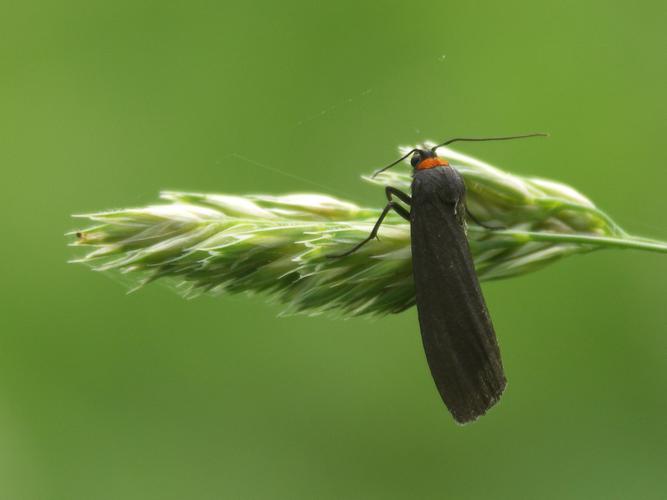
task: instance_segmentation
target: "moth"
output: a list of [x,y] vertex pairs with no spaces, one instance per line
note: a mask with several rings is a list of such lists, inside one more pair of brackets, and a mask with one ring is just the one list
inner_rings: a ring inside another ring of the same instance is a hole
[[390,186],[386,187],[387,203],[368,237],[343,254],[329,256],[343,259],[374,239],[386,215],[392,210],[410,222],[412,259],[417,308],[421,335],[428,365],[440,396],[455,420],[460,423],[470,422],[485,414],[500,398],[506,385],[500,351],[491,319],[479,284],[465,230],[466,214],[483,227],[488,227],[476,220],[466,207],[466,191],[462,176],[446,160],[437,155],[437,149],[457,141],[490,141],[515,139],[547,135],[539,133],[516,136],[450,139],[431,148],[415,148],[393,163],[375,172],[374,176],[409,157],[414,172],[410,195]]

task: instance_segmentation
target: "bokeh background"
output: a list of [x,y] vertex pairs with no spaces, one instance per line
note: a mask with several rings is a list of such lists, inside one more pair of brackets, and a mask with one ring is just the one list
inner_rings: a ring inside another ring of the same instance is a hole
[[0,303],[0,499],[160,499],[441,498],[553,499],[666,498],[667,256],[633,251],[602,251],[565,260],[535,274],[484,286],[502,348],[510,385],[500,405],[473,426],[457,427],[439,400],[424,359],[414,310],[376,321],[277,316],[281,309],[258,298],[232,297],[185,300],[157,284],[129,296],[113,279],[66,262],[75,255],[63,234],[77,225],[69,214],[154,203],[160,189],[243,193],[328,192],[365,205],[381,205],[382,194],[358,176],[395,158],[397,145],[453,136],[550,131],[550,139],[466,146],[461,149],[512,171],[561,180],[582,190],[632,233],[667,239],[665,221],[666,11],[660,1],[358,2],[45,1],[0,3],[0,156],[3,216]]

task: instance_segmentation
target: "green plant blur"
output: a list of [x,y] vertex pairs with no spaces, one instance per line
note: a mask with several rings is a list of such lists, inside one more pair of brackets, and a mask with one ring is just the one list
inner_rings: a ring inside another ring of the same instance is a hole
[[73,254],[62,235],[74,226],[69,214],[149,204],[160,190],[237,193],[323,192],[373,208],[384,202],[378,188],[358,181],[360,176],[395,159],[397,145],[460,136],[549,131],[550,139],[469,145],[459,149],[522,175],[557,179],[580,189],[630,233],[665,240],[665,149],[662,143],[665,111],[664,16],[661,2],[383,2],[62,2],[3,3],[0,16],[0,155],[3,176],[2,317],[0,343],[0,499],[157,499],[582,498],[665,498],[667,362],[667,262],[663,254],[614,250],[571,257],[536,273],[483,285],[502,348],[509,384],[500,405],[473,426],[457,427],[438,398],[425,363],[414,309],[377,320],[277,317],[281,309],[258,298],[227,296],[187,301],[158,284],[129,295],[105,274],[66,264]]

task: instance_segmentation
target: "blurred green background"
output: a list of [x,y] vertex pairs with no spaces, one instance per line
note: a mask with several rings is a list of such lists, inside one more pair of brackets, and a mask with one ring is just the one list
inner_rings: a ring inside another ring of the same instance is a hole
[[[2,168],[3,223],[0,358],[0,499],[12,499],[500,498],[666,498],[667,257],[631,251],[604,251],[567,260],[527,277],[484,285],[504,355],[509,384],[501,404],[473,426],[457,427],[438,398],[425,362],[414,311],[376,321],[277,316],[280,308],[240,296],[186,301],[157,284],[131,295],[108,277],[65,262],[75,254],[62,235],[77,225],[69,214],[152,203],[161,188],[248,194],[323,190],[362,204],[381,206],[382,192],[360,181],[358,176],[395,158],[397,145],[461,135],[491,135],[547,130],[551,139],[467,146],[460,148],[514,172],[558,179],[579,188],[631,232],[666,240],[665,218],[666,15],[663,2],[442,2],[90,2],[58,1],[0,3],[0,164]],[[237,159],[236,154],[286,172],[289,176]]]

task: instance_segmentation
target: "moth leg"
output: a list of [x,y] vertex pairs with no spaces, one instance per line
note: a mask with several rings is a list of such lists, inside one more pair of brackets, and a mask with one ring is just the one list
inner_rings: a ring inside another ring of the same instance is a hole
[[484,223],[483,223],[476,218],[469,210],[466,205],[465,210],[468,216],[473,222],[482,227],[489,230],[501,230],[506,229],[505,227],[501,226],[500,227],[496,226],[489,226]]
[[[371,232],[368,237],[360,242],[352,248],[344,253],[326,255],[330,258],[338,258],[347,256],[353,253],[372,240],[377,237],[378,231],[384,219],[391,209],[393,210],[398,214],[405,219],[409,221],[410,219],[410,212],[394,201],[389,201],[382,211]],[[388,198],[390,195],[388,189],[387,191]],[[399,192],[407,197],[407,195],[399,191]]]
[[[404,219],[410,222],[410,212],[400,205],[393,201],[394,196],[406,204],[406,205],[411,206],[412,200],[410,196],[396,188],[389,186],[385,186],[385,194],[389,202],[394,204],[392,208],[399,215]],[[375,233],[375,238],[379,240],[380,239]]]
[[396,188],[389,186],[385,187],[385,193],[388,201],[393,201],[393,196],[394,196],[406,204],[406,205],[411,206],[412,200],[410,196]]
[[388,205],[391,204],[391,209],[400,216],[407,221],[410,222],[410,213],[407,209],[400,205],[395,202],[391,201]]

